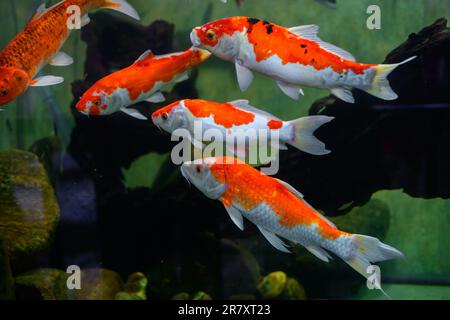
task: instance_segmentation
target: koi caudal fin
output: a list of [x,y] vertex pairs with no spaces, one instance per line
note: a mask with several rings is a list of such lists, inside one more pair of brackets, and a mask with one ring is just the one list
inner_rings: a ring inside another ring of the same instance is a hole
[[355,270],[366,278],[370,275],[369,270],[371,263],[404,257],[403,253],[392,247],[383,243],[378,239],[373,237],[356,234],[352,236],[354,251],[350,258],[343,260],[347,263]]
[[287,122],[289,123],[287,124],[292,127],[292,138],[288,143],[293,146],[302,151],[315,155],[323,155],[328,154],[332,151],[327,150],[325,144],[318,139],[314,136],[314,132],[323,125],[332,121],[335,117],[321,116],[310,116]]
[[393,91],[387,78],[396,68],[413,60],[417,57],[415,56],[397,64],[381,64],[374,67],[375,71],[375,75],[372,84],[371,88],[364,90],[368,93],[381,99],[386,100],[394,100],[398,98],[398,95]]
[[140,21],[140,17],[138,13],[127,1],[123,0],[104,0],[102,5],[101,6],[101,7],[106,8],[120,12],[133,18]]

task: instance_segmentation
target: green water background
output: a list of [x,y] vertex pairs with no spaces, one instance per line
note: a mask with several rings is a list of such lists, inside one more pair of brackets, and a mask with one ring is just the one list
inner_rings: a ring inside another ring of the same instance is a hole
[[[189,35],[192,28],[211,20],[234,15],[244,15],[268,20],[287,27],[309,24],[319,24],[321,38],[344,48],[355,55],[358,61],[372,63],[382,62],[387,54],[404,41],[412,32],[417,32],[440,17],[450,18],[450,0],[339,0],[336,9],[330,9],[313,0],[247,0],[239,7],[231,0],[227,5],[218,0],[129,0],[142,16],[142,24],[147,25],[160,18],[175,25],[175,48],[182,50],[190,46]],[[384,241],[402,250],[406,256],[406,260],[386,263],[382,269],[383,275],[441,279],[450,279],[450,200],[434,199],[428,200],[411,198],[400,190],[378,192],[372,197],[386,201],[391,211],[390,229]],[[66,77],[65,83],[56,87],[30,89],[24,96],[9,104],[0,115],[0,150],[13,148],[28,149],[36,140],[54,135],[54,122],[56,113],[61,137],[67,144],[74,124],[69,108],[72,99],[71,82],[83,78],[86,46],[80,37],[80,31],[75,31],[62,49],[76,59],[72,66],[62,68],[47,66],[42,73]],[[242,98],[249,99],[252,104],[270,112],[283,119],[291,119],[307,114],[310,105],[317,99],[327,95],[327,91],[305,88],[305,95],[300,102],[293,101],[283,95],[271,79],[257,74],[253,84],[247,92],[241,93],[237,85],[233,65],[213,58],[201,65],[197,85],[201,98],[219,101],[229,101]],[[0,49],[4,47],[25,25],[34,9],[42,2],[34,0],[2,0],[0,4],[1,15]],[[168,155],[149,154],[137,160],[125,173],[125,184],[130,187],[142,186],[150,188],[159,188],[153,183],[159,167],[170,159]],[[385,290],[395,298],[450,298],[450,286],[387,285]],[[380,6],[382,15],[381,30],[370,30],[366,27],[367,7],[373,4]],[[379,298],[381,294],[362,288],[356,298]]]

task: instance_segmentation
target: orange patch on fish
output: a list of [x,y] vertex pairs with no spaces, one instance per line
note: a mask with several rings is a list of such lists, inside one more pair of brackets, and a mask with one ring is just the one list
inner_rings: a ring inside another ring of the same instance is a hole
[[275,130],[282,128],[283,124],[283,122],[279,120],[270,120],[267,124],[270,129]]
[[152,113],[152,118],[156,118],[160,116],[165,113],[169,114],[172,110],[173,109],[179,105],[179,101],[178,101],[166,106],[161,108],[157,110]]
[[337,73],[342,73],[351,70],[356,74],[363,74],[365,71],[375,65],[363,64],[344,59],[324,49],[316,42],[301,37],[291,32],[286,28],[264,21],[249,18],[247,35],[249,42],[253,45],[257,63],[276,55],[280,58],[283,64],[294,63],[298,63],[314,67],[317,70],[322,70],[330,67]]
[[227,188],[221,199],[224,204],[229,207],[234,203],[249,212],[265,202],[280,219],[278,223],[287,228],[293,228],[299,225],[311,226],[313,224],[317,224],[317,231],[324,237],[330,239],[335,239],[340,236],[348,234],[337,229],[332,226],[312,208],[304,201],[291,193],[285,186],[275,179],[262,174],[257,170],[247,164],[240,162],[236,164],[228,164],[227,156],[210,166],[211,171],[214,177],[221,183],[226,184]]
[[212,116],[216,124],[221,125],[226,128],[230,128],[234,125],[237,126],[249,124],[253,122],[255,118],[255,115],[237,108],[229,103],[220,103],[202,100],[184,100],[185,107],[197,118],[208,118]]

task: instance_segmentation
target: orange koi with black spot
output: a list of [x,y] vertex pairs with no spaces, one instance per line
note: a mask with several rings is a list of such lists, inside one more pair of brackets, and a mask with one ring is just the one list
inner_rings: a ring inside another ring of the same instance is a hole
[[[220,137],[223,142],[234,143],[234,137],[241,136],[248,137],[250,145],[262,137],[271,137],[276,131],[280,149],[285,149],[287,143],[305,152],[316,155],[323,155],[329,153],[324,144],[314,136],[314,132],[323,125],[331,121],[333,117],[321,116],[310,116],[291,121],[283,121],[272,115],[249,105],[248,100],[240,100],[224,103],[202,100],[192,100],[186,99],[171,104],[156,111],[152,115],[152,121],[160,128],[170,133],[178,129],[185,129],[189,132],[192,143],[196,146],[202,145],[203,138],[200,142],[195,135],[195,123],[200,123],[203,132],[212,129],[221,133]],[[266,135],[257,134],[262,132]]]
[[330,90],[332,94],[345,101],[351,103],[355,103],[351,90],[355,88],[366,91],[370,94],[385,100],[394,100],[399,96],[391,89],[387,76],[399,66],[415,58],[411,58],[401,63],[389,65],[358,63],[351,54],[344,50],[322,40],[318,36],[319,27],[315,25],[309,25],[290,28],[286,28],[267,21],[239,16],[222,19],[208,23],[193,30],[191,34],[191,40],[194,46],[205,48],[220,58],[235,64],[239,84],[242,91],[247,90],[253,80],[253,71],[259,72],[273,78],[282,91],[288,96],[297,100],[303,92],[302,86],[321,88]]
[[49,76],[35,77],[45,65],[66,66],[74,63],[72,58],[60,50],[70,34],[71,28],[70,22],[73,18],[75,5],[79,10],[80,16],[80,28],[90,22],[87,12],[100,8],[107,8],[121,12],[139,20],[137,12],[124,0],[65,0],[47,9],[44,4],[40,6],[23,31],[14,38],[0,54],[0,106],[8,103],[24,93],[29,86],[46,86],[58,84],[65,80],[61,77]]
[[263,174],[254,168],[234,158],[226,157],[216,157],[201,159],[184,163],[181,168],[183,176],[209,198],[221,201],[233,222],[242,230],[244,229],[244,217],[257,226],[265,238],[277,249],[284,252],[289,252],[287,245],[281,238],[303,246],[314,255],[327,263],[331,257],[328,252],[334,253],[366,278],[372,274],[368,268],[374,263],[386,260],[403,257],[402,253],[396,249],[381,242],[375,238],[367,236],[349,233],[342,231],[305,201],[304,196],[287,183]]
[[139,102],[146,101],[154,103],[163,102],[165,99],[160,90],[169,85],[183,81],[188,79],[188,70],[198,65],[208,59],[211,54],[205,50],[195,48],[191,48],[183,52],[173,53],[165,55],[155,55],[148,51],[143,54],[133,65],[104,77],[92,86],[80,99],[76,106],[77,110],[87,115],[97,116],[106,115],[121,111],[140,120],[146,120],[147,118],[136,110],[128,107]]

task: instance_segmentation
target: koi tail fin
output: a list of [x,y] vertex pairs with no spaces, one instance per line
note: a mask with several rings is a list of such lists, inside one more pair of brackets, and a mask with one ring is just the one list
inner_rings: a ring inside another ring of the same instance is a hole
[[393,259],[404,258],[404,255],[398,250],[390,246],[383,243],[378,239],[373,237],[355,234],[351,236],[352,238],[352,244],[355,248],[354,253],[350,256],[351,257],[343,260],[367,279],[371,274],[370,269],[371,263]]
[[332,151],[327,150],[325,144],[318,139],[314,136],[314,132],[323,125],[332,121],[335,117],[321,116],[308,116],[310,117],[305,117],[295,120],[287,122],[288,126],[289,127],[293,128],[292,138],[288,143],[298,149],[305,152],[315,155],[323,155],[328,154]]
[[127,1],[123,0],[104,0],[102,5],[101,6],[101,7],[106,8],[120,12],[133,18],[140,21],[140,17],[138,13]]
[[393,91],[387,78],[396,68],[413,60],[417,57],[415,56],[397,64],[381,64],[374,67],[375,73],[374,79],[373,79],[371,88],[363,90],[370,94],[384,100],[394,100],[398,98],[398,95]]

